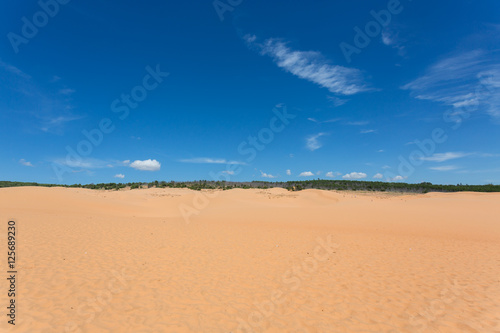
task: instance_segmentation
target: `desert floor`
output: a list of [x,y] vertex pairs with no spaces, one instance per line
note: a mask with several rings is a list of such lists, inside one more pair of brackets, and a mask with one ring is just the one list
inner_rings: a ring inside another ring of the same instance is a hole
[[[310,190],[292,193],[282,189],[261,190],[197,191],[182,189],[146,189],[127,191],[100,191],[81,189],[25,187],[0,189],[0,213],[1,281],[0,286],[1,332],[322,332],[500,332],[500,194],[466,193],[408,195]],[[7,223],[10,218],[17,222],[17,315],[15,328],[7,324]]]

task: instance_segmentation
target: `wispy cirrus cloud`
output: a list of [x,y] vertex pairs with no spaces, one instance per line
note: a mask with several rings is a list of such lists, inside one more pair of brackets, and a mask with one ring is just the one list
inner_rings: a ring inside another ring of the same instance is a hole
[[322,145],[320,141],[319,143],[319,138],[322,136],[327,135],[327,133],[320,133],[313,135],[306,138],[306,148],[312,151],[316,150],[322,147]]
[[347,125],[356,126],[364,126],[370,123],[368,122],[370,121],[350,121],[352,122],[347,122]]
[[382,32],[381,37],[382,43],[387,46],[391,47],[397,50],[398,51],[398,55],[403,56],[405,55],[406,51],[404,44],[403,46],[403,41],[399,35],[399,33],[393,30],[387,28]]
[[436,153],[431,156],[426,157],[422,157],[421,160],[427,161],[438,162],[442,162],[454,159],[462,158],[471,155],[471,153],[457,152],[448,152],[444,153]]
[[259,43],[255,35],[247,35],[243,37],[249,47],[255,49],[262,55],[266,55],[271,57],[277,66],[298,77],[314,83],[322,87],[327,88],[330,92],[343,95],[351,95],[370,90],[365,82],[361,71],[355,68],[350,68],[342,66],[330,64],[320,52],[314,51],[299,51],[291,49],[286,42],[279,39],[271,38]]
[[[52,86],[44,86],[40,84],[32,77],[13,65],[6,63],[0,60],[0,75],[2,79],[0,82],[0,89],[17,101],[16,106],[12,106],[11,113],[21,117],[23,126],[32,127],[42,131],[57,134],[63,134],[64,130],[64,125],[71,121],[83,118],[83,116],[74,115],[74,107],[70,96],[75,90],[68,88],[63,89]],[[55,81],[54,85],[59,85]]]
[[330,102],[334,107],[337,107],[341,106],[345,104],[350,100],[346,99],[342,99],[335,96],[327,96],[327,97]]
[[[500,117],[500,52],[477,49],[471,51],[456,53],[437,62],[428,68],[424,75],[403,86],[402,89],[409,90],[412,96],[418,99],[434,101],[453,108],[457,115],[475,111],[483,111],[494,117]],[[461,120],[460,116],[457,121]]]
[[245,165],[246,163],[238,161],[234,161],[228,160],[221,158],[216,158],[198,157],[200,158],[180,159],[179,162],[186,163],[207,164],[221,164],[240,165]]
[[337,122],[341,120],[341,118],[334,118],[326,120],[321,121],[316,119],[317,118],[313,118],[309,117],[311,118],[307,118],[307,120],[320,124],[326,123],[330,123]]
[[361,130],[360,133],[363,134],[375,133],[378,131],[374,129],[367,129],[365,130]]
[[430,167],[429,169],[437,171],[450,171],[458,169],[458,166],[452,165],[448,165],[446,166],[442,166]]

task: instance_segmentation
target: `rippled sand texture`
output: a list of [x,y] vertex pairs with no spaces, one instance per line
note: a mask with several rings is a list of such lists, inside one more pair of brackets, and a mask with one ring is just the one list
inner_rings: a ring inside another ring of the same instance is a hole
[[8,219],[16,219],[18,226],[18,301],[16,327],[7,326],[7,280],[0,285],[1,332],[341,332],[500,332],[500,195],[472,193],[405,195],[310,190],[292,193],[282,189],[199,192],[182,189],[146,189],[127,191],[96,191],[80,189],[26,187],[0,189],[0,237],[2,274],[6,274],[6,235]]

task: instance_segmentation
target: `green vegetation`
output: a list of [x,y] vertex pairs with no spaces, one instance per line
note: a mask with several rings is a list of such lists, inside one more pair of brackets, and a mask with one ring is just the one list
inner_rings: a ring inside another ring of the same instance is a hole
[[243,182],[209,181],[205,180],[186,182],[174,182],[156,181],[148,183],[134,182],[136,183],[113,183],[60,185],[54,184],[40,184],[32,182],[20,182],[0,181],[0,187],[35,186],[52,187],[56,186],[70,188],[82,188],[102,190],[136,189],[153,187],[162,188],[187,188],[192,190],[213,189],[227,190],[237,188],[247,189],[252,188],[266,189],[275,187],[284,188],[290,191],[297,191],[308,189],[340,190],[357,191],[379,191],[402,192],[416,193],[439,192],[457,192],[461,191],[484,192],[500,192],[500,185],[486,184],[488,185],[465,185],[461,184],[453,185],[444,185],[434,184],[427,182],[415,184],[388,182],[360,181],[334,180],[326,180],[319,179],[315,180],[296,181],[280,182],[267,182],[263,181]]

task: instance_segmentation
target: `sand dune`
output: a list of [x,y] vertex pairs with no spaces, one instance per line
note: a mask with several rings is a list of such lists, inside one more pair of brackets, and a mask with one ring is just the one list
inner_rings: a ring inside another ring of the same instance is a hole
[[[465,193],[412,195],[383,194],[310,190],[292,193],[282,189],[213,191],[198,192],[182,189],[147,189],[127,191],[96,191],[80,189],[26,187],[0,189],[0,246],[6,250],[7,220],[16,219],[18,226],[18,309],[15,329],[10,326],[3,312],[0,332],[343,332],[500,332],[500,194]],[[2,310],[7,306],[7,282],[0,289]],[[0,259],[5,268],[6,256]]]

